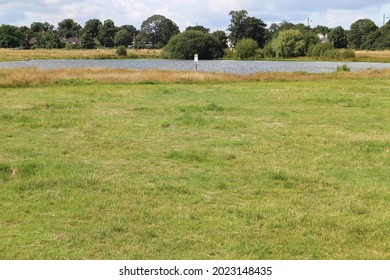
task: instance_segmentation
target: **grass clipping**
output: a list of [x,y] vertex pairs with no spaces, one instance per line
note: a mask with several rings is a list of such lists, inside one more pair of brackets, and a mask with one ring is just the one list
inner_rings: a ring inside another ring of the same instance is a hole
[[247,75],[243,75],[224,73],[211,73],[205,72],[183,71],[149,70],[141,70],[119,69],[97,68],[64,69],[52,70],[44,70],[36,68],[14,68],[10,69],[0,69],[0,87],[9,87],[42,85],[71,84],[92,84],[97,83],[120,84],[147,83],[202,83],[206,82],[213,83],[256,82],[261,81],[311,81],[338,78],[390,78],[390,69],[382,70],[369,70],[352,73],[336,73],[314,74],[303,72],[287,72],[273,73],[263,72]]

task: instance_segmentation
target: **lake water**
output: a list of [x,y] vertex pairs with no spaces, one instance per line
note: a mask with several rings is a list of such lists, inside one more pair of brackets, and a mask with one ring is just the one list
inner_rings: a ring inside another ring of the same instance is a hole
[[[5,68],[34,67],[45,69],[80,68],[87,67],[121,68],[126,69],[150,69],[173,70],[180,70],[189,71],[194,70],[194,62],[190,60],[175,60],[153,59],[117,60],[112,60],[40,60],[9,62],[0,62],[0,67]],[[320,62],[298,61],[241,61],[219,60],[200,60],[198,66],[198,71],[213,72],[223,72],[239,74],[248,74],[258,72],[272,72],[285,71],[287,72],[302,71],[310,73],[317,73],[334,72],[338,65],[344,64],[344,62]],[[390,68],[390,63],[375,63],[347,62],[346,64],[350,67],[352,71],[357,71],[367,69],[383,69]]]

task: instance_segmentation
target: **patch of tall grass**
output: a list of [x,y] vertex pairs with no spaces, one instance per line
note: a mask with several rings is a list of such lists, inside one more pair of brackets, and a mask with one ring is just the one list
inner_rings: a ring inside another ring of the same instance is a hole
[[[12,61],[35,60],[58,59],[117,59],[116,49],[101,49],[85,50],[73,49],[69,50],[63,49],[45,49],[23,50],[0,49],[0,61]],[[122,58],[158,58],[160,54],[160,50],[141,50],[127,49],[127,56],[123,56]]]
[[382,51],[356,51],[356,56],[359,61],[374,62],[385,62],[390,63],[390,50],[386,50]]
[[142,83],[144,84],[167,83],[226,83],[247,82],[270,81],[313,81],[344,78],[390,78],[390,69],[386,70],[368,70],[359,72],[343,73],[343,77],[334,73],[312,74],[304,72],[273,73],[263,72],[246,75],[242,75],[225,73],[216,73],[185,71],[144,70],[94,68],[45,70],[33,68],[0,69],[0,87],[9,87],[39,85],[72,84],[86,84],[99,83],[122,84]]

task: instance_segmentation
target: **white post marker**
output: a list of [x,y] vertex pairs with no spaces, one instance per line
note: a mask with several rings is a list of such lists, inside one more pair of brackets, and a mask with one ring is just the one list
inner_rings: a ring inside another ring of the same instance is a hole
[[195,71],[197,71],[198,65],[198,54],[195,54],[194,57],[194,63]]

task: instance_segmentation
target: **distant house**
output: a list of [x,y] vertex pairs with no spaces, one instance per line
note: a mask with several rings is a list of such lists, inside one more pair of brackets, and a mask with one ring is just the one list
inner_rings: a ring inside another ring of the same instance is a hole
[[321,43],[325,43],[329,42],[328,36],[327,34],[319,33],[317,35]]
[[68,38],[63,38],[63,42],[76,46],[81,45],[81,39],[76,37],[70,37]]
[[36,44],[37,42],[37,38],[35,37],[31,37],[30,39],[29,37],[28,43],[31,47],[32,46]]

